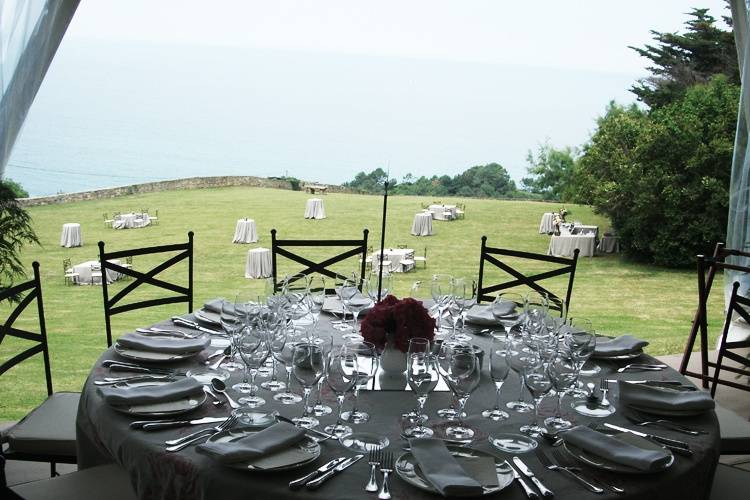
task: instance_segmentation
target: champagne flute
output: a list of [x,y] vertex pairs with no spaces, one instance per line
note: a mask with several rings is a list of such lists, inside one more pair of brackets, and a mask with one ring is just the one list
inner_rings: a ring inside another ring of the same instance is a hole
[[295,344],[293,351],[292,358],[293,374],[295,378],[303,387],[304,394],[303,415],[293,419],[296,425],[306,428],[311,428],[316,426],[320,423],[315,417],[311,415],[311,408],[309,405],[309,400],[312,388],[322,376],[325,370],[325,358],[322,347],[314,342],[304,341]]
[[431,283],[431,295],[437,307],[438,313],[438,318],[436,326],[436,330],[439,334],[443,331],[442,320],[443,313],[450,300],[451,296],[452,276],[443,274],[436,274],[438,275],[433,275]]
[[551,360],[548,366],[548,371],[554,388],[557,394],[557,401],[555,415],[547,418],[544,422],[547,427],[557,430],[563,430],[573,426],[570,421],[562,417],[561,408],[562,400],[567,391],[575,388],[578,378],[577,364],[571,352],[566,348],[562,347]]
[[231,353],[228,360],[222,363],[221,367],[231,372],[243,369],[244,365],[234,359],[238,356],[235,340],[235,337],[240,334],[244,326],[242,319],[237,316],[235,309],[235,302],[227,300],[222,300],[221,305],[220,322],[223,330],[229,336],[231,344]]
[[314,276],[310,276],[308,283],[308,289],[309,309],[313,317],[314,326],[317,328],[321,311],[324,305],[326,296],[325,279],[323,276],[316,275]]
[[487,409],[482,412],[482,417],[497,421],[504,420],[509,418],[509,414],[500,408],[501,394],[501,389],[510,371],[510,364],[508,355],[510,342],[509,334],[495,334],[492,338],[489,362],[490,374],[496,389],[496,402],[493,409]]
[[[317,398],[312,408],[312,411],[315,416],[322,416],[330,414],[333,411],[331,407],[323,403],[322,398],[322,391],[325,377],[321,377],[317,384]],[[316,336],[310,340],[323,348],[322,349],[324,354],[326,356],[333,350],[333,339],[332,335],[328,333],[318,332]]]
[[283,309],[264,308],[262,312],[262,320],[269,344],[271,352],[271,379],[260,384],[261,387],[272,392],[276,392],[284,390],[287,386],[285,382],[278,380],[277,375],[277,353],[283,348],[286,341],[286,318]]
[[371,342],[357,340],[355,341],[346,343],[344,347],[356,355],[357,359],[358,373],[358,380],[354,387],[354,404],[352,410],[342,413],[342,419],[350,423],[359,424],[369,421],[370,415],[363,411],[359,411],[357,406],[359,391],[361,386],[366,386],[368,382],[372,379],[377,371],[379,364],[379,360],[376,348]]
[[433,435],[433,431],[424,425],[424,406],[427,400],[429,393],[434,390],[439,380],[439,375],[436,357],[428,351],[418,351],[410,354],[408,358],[407,381],[412,391],[416,396],[418,407],[416,411],[416,425],[408,427],[404,430],[404,435],[410,438],[416,438],[429,437]]
[[326,359],[325,370],[325,379],[327,384],[336,395],[338,408],[336,424],[325,427],[324,431],[339,438],[352,433],[352,428],[344,424],[342,420],[342,410],[346,392],[353,388],[357,382],[359,374],[356,351],[355,353],[345,347],[340,348],[342,349],[333,350],[329,353]]
[[480,365],[474,352],[473,347],[469,345],[468,349],[464,348],[454,348],[450,358],[447,381],[449,385],[458,397],[457,420],[456,424],[448,427],[446,430],[446,434],[449,438],[461,441],[468,441],[472,439],[475,434],[473,430],[465,425],[461,416],[463,414],[466,403],[469,397],[479,384],[481,373]]
[[524,369],[524,382],[532,395],[534,403],[534,407],[533,418],[531,424],[522,426],[519,430],[523,433],[536,438],[546,430],[538,425],[538,411],[541,400],[552,388],[552,382],[545,363],[541,355],[534,353],[527,358],[528,361]]

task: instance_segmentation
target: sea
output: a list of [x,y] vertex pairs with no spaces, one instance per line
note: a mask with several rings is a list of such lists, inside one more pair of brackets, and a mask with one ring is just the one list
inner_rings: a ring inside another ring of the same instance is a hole
[[232,47],[176,45],[141,42],[109,42],[71,37],[64,39],[31,108],[4,174],[37,196],[185,177],[221,175],[291,176],[310,181],[338,184],[353,179],[357,172],[383,168],[396,180],[406,175],[454,175],[474,165],[500,162],[518,182],[526,173],[528,153],[546,141],[558,147],[584,145],[611,99],[625,104],[634,100],[628,89],[640,75],[528,66]]

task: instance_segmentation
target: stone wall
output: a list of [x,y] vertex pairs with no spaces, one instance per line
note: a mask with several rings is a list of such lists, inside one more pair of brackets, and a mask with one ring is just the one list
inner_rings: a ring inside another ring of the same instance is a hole
[[[267,178],[248,176],[216,176],[212,177],[196,177],[155,182],[100,189],[89,191],[17,199],[22,206],[33,206],[64,203],[86,200],[111,198],[129,195],[181,189],[195,189],[240,186],[259,187],[291,190],[292,186],[289,181],[278,178]],[[344,187],[335,185],[328,185],[327,192],[345,192],[349,193],[354,191]],[[300,189],[304,190],[304,186],[309,183],[300,180]]]

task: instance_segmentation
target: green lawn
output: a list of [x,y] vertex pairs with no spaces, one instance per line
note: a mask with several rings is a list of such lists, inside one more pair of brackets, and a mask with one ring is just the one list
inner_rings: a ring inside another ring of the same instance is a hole
[[[270,247],[270,229],[277,228],[280,238],[358,238],[367,227],[374,247],[379,246],[382,197],[331,193],[323,197],[328,218],[320,221],[304,220],[303,215],[307,193],[257,188],[226,188],[166,192],[33,208],[29,209],[42,246],[27,247],[21,259],[29,266],[34,259],[41,263],[45,307],[55,390],[78,390],[105,345],[101,287],[65,286],[62,275],[62,259],[69,258],[75,263],[97,258],[96,241],[104,240],[109,250],[113,250],[186,241],[189,229],[195,232],[195,285],[197,305],[216,296],[234,297],[239,289],[263,289],[262,280],[246,280],[243,275],[247,249],[259,246]],[[613,334],[629,332],[650,340],[649,354],[681,352],[696,304],[695,272],[667,270],[628,262],[617,256],[604,256],[579,260],[570,314],[590,318],[598,331]],[[429,295],[429,277],[437,272],[470,277],[477,275],[481,235],[488,235],[489,245],[545,253],[549,237],[537,234],[541,213],[559,208],[551,203],[461,199],[447,200],[466,203],[466,219],[452,222],[434,221],[435,236],[420,239],[409,234],[413,216],[429,198],[397,196],[389,198],[386,246],[405,244],[421,253],[428,246],[428,268],[396,276],[396,295],[406,295],[417,279],[426,283],[424,294]],[[6,373],[0,380],[0,420],[20,417],[43,397],[41,361],[37,357]],[[133,230],[105,229],[101,213],[126,212],[143,208],[159,209],[160,225]],[[119,315],[114,321],[115,334],[162,319],[175,312],[184,312],[184,305]],[[256,220],[260,242],[256,245],[236,245],[231,242],[237,218],[250,217]],[[85,246],[69,249],[58,247],[61,228],[64,222],[81,222]],[[573,219],[607,228],[607,221],[585,206],[567,206]],[[7,338],[0,349],[0,360],[19,350],[22,342]],[[135,268],[146,269],[150,263],[148,258],[135,258]],[[299,269],[281,261],[280,274]],[[715,311],[722,311],[720,294],[714,294]],[[34,324],[31,316],[19,324]],[[111,289],[118,290],[124,285],[118,281]],[[711,318],[714,325],[721,323],[718,316]]]

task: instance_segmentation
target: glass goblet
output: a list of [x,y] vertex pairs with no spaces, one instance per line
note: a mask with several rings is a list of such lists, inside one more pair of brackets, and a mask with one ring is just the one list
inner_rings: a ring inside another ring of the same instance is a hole
[[[451,392],[452,397],[451,404],[448,408],[442,408],[437,411],[438,416],[447,420],[454,420],[459,416],[456,409],[458,397],[448,382],[448,373],[451,356],[454,349],[461,349],[466,350],[473,349],[471,344],[462,342],[449,338],[442,342],[437,353],[438,369]],[[466,417],[465,413],[462,417]]]
[[433,275],[431,283],[431,295],[436,306],[438,315],[437,318],[436,331],[439,333],[443,332],[442,316],[450,300],[452,291],[451,292],[453,278],[451,275],[441,274]]
[[[415,355],[419,354],[424,355],[431,354],[431,347],[430,342],[428,339],[420,337],[414,337],[410,339],[407,352],[407,370],[408,368],[409,360]],[[428,420],[429,416],[423,413],[418,406],[409,412],[402,415],[402,419],[413,420],[421,419],[424,420]]]
[[416,438],[429,437],[433,435],[433,430],[424,425],[425,419],[421,417],[424,415],[424,406],[427,400],[429,393],[437,386],[440,376],[438,370],[436,357],[427,351],[413,353],[408,355],[407,381],[412,391],[416,396],[418,404],[415,421],[416,425],[408,427],[404,430],[404,435],[410,438]]
[[325,427],[324,431],[339,438],[352,433],[352,428],[344,424],[342,420],[342,411],[346,393],[354,387],[357,382],[359,374],[356,352],[342,348],[330,352],[326,358],[325,371],[325,379],[327,384],[336,395],[337,403],[337,419],[335,424]]
[[309,405],[309,399],[314,385],[319,381],[325,370],[325,356],[321,347],[313,342],[306,341],[295,344],[292,357],[293,373],[294,377],[303,387],[304,394],[303,415],[293,419],[296,425],[302,427],[309,428],[317,426],[319,422],[311,413],[312,408]]
[[293,366],[293,358],[294,346],[298,343],[303,341],[302,336],[290,324],[285,324],[281,329],[278,337],[274,336],[272,343],[272,353],[276,360],[284,366],[287,374],[285,386],[285,390],[273,396],[274,400],[286,405],[299,403],[303,398],[297,394],[291,392],[291,382]]
[[526,360],[531,354],[524,341],[522,335],[511,335],[508,354],[511,368],[519,377],[519,395],[517,400],[506,403],[506,407],[516,412],[523,413],[529,412],[533,409],[533,405],[523,400],[525,387],[524,376],[524,368]]
[[476,283],[472,280],[464,278],[454,278],[452,282],[452,302],[457,310],[457,318],[456,322],[460,321],[461,327],[458,334],[455,334],[455,324],[454,327],[454,336],[459,340],[468,342],[472,341],[472,337],[465,332],[465,326],[464,315],[476,302]]
[[455,424],[446,428],[446,435],[452,439],[462,441],[468,441],[472,439],[475,434],[473,430],[465,425],[461,416],[463,414],[466,403],[469,397],[479,384],[481,373],[481,368],[471,345],[470,350],[460,349],[461,350],[454,349],[451,355],[448,370],[448,375],[447,380],[449,385],[458,397],[457,419]]
[[265,400],[256,394],[257,388],[255,384],[255,379],[259,369],[269,356],[270,350],[269,346],[260,330],[256,328],[247,328],[244,334],[240,336],[238,344],[238,350],[250,376],[250,395],[239,398],[239,403],[251,408],[256,408],[265,404]]
[[[317,397],[312,409],[313,414],[318,417],[330,414],[333,411],[331,407],[323,403],[322,396],[322,392],[325,377],[321,377],[317,384]],[[333,337],[327,333],[317,332],[315,337],[311,338],[311,341],[322,347],[325,357],[329,354],[333,348]]]
[[350,423],[359,424],[369,421],[370,415],[363,411],[358,410],[357,406],[360,387],[365,386],[374,376],[377,371],[379,364],[379,360],[376,348],[372,343],[365,341],[347,342],[342,348],[356,355],[359,373],[357,382],[354,387],[354,404],[352,410],[342,413],[342,419]]
[[261,323],[267,337],[271,351],[269,358],[271,361],[271,378],[261,383],[261,387],[272,392],[277,392],[286,389],[286,383],[277,379],[277,367],[278,363],[274,353],[283,347],[286,341],[286,318],[283,310],[264,307],[261,313]]
[[563,347],[558,350],[557,354],[553,357],[548,366],[548,371],[554,388],[557,394],[557,398],[555,415],[547,418],[544,422],[546,427],[556,430],[563,430],[573,426],[570,421],[562,417],[561,406],[562,400],[567,391],[573,389],[576,385],[578,377],[578,369],[577,364],[573,356],[569,350]]
[[539,411],[539,405],[542,398],[552,389],[552,382],[546,366],[541,356],[533,355],[528,358],[529,360],[524,369],[524,381],[526,386],[533,397],[534,405],[533,419],[531,423],[523,426],[519,429],[522,433],[535,437],[540,435],[546,430],[538,425]]

